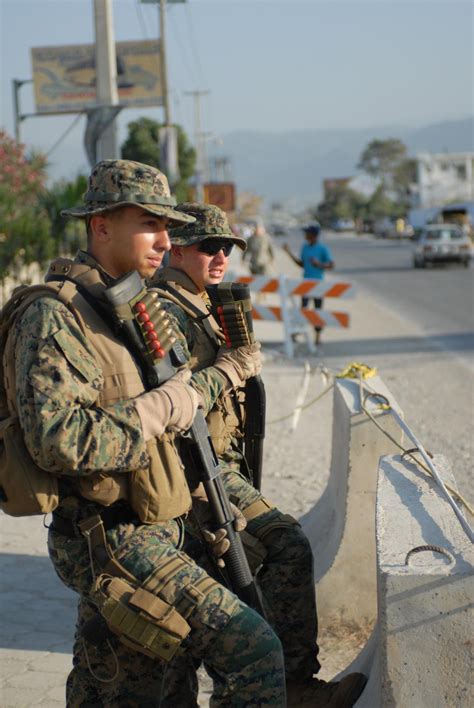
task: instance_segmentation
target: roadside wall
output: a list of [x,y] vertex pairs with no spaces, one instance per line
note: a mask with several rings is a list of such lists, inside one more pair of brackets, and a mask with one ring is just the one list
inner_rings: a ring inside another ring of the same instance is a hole
[[[331,470],[327,487],[319,502],[300,521],[312,544],[316,568],[315,572],[318,585],[318,610],[327,625],[333,620],[363,626],[375,622],[377,615],[377,601],[375,527],[375,505],[378,463],[381,456],[397,451],[396,447],[361,410],[359,381],[354,379],[341,379],[336,382],[334,393]],[[379,408],[379,401],[370,398],[366,406],[383,427],[397,440],[401,442],[402,433],[392,416]],[[398,405],[380,378],[375,376],[362,384],[386,396],[394,408],[400,413]]]

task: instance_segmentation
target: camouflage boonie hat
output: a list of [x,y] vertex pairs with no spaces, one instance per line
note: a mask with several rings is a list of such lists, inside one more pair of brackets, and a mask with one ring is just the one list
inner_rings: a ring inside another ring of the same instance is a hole
[[164,174],[154,167],[130,160],[105,160],[98,163],[91,172],[88,183],[88,189],[83,198],[85,205],[61,211],[61,215],[80,218],[84,218],[125,206],[137,206],[154,215],[167,217],[173,222],[181,224],[194,222],[194,218],[176,210],[176,200],[171,195],[167,179]]
[[221,240],[230,240],[243,250],[245,250],[247,246],[245,239],[238,236],[233,233],[229,225],[225,212],[215,205],[188,202],[178,204],[177,208],[180,212],[193,217],[193,223],[172,227],[169,231],[170,240],[172,245],[182,246],[186,247],[204,240],[214,238]]

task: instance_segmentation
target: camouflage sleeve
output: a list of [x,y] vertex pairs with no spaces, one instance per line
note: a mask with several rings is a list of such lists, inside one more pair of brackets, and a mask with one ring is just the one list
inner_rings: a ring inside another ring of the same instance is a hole
[[103,383],[103,377],[92,349],[72,314],[62,303],[50,298],[42,298],[30,305],[15,326],[16,391],[20,422],[28,450],[39,466],[51,472],[80,476],[98,472],[123,472],[144,467],[148,460],[140,422],[134,405],[129,402],[119,402],[103,407],[96,406],[96,402]]
[[[213,407],[222,391],[225,383],[225,377],[215,367],[211,366],[198,371],[194,370],[190,384],[199,392],[204,404],[204,414],[207,415]],[[190,359],[190,348],[192,348],[192,336],[190,326],[190,318],[177,304],[161,298],[160,302],[170,317],[171,325],[176,332],[176,336],[183,349],[188,360]]]

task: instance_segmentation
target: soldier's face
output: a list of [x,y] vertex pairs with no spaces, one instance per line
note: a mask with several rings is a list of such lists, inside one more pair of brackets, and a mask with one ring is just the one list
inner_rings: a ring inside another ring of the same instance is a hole
[[209,255],[198,250],[200,244],[195,244],[185,247],[173,246],[171,252],[170,265],[178,268],[182,270],[190,277],[202,293],[207,285],[213,285],[221,282],[227,270],[228,266],[229,257],[225,255],[223,249],[214,255]]
[[132,270],[137,270],[143,278],[152,277],[154,273],[161,264],[164,255],[170,248],[170,244],[167,230],[168,218],[152,215],[139,207],[131,206],[100,216],[92,217],[93,238],[91,251],[108,273],[114,277],[119,277]]

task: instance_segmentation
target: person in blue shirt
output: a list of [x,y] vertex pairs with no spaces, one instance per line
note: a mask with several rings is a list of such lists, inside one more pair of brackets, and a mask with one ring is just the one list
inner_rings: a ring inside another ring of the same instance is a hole
[[[303,268],[303,277],[318,280],[324,280],[325,271],[333,268],[334,264],[330,250],[326,245],[318,242],[320,231],[320,224],[316,222],[303,227],[306,242],[302,247],[299,259],[292,254],[286,243],[283,247],[297,265]],[[322,309],[323,298],[313,297],[315,309]],[[316,332],[315,341],[317,347],[320,343],[321,327],[315,326],[315,334]],[[302,297],[302,307],[307,308],[310,298]]]

